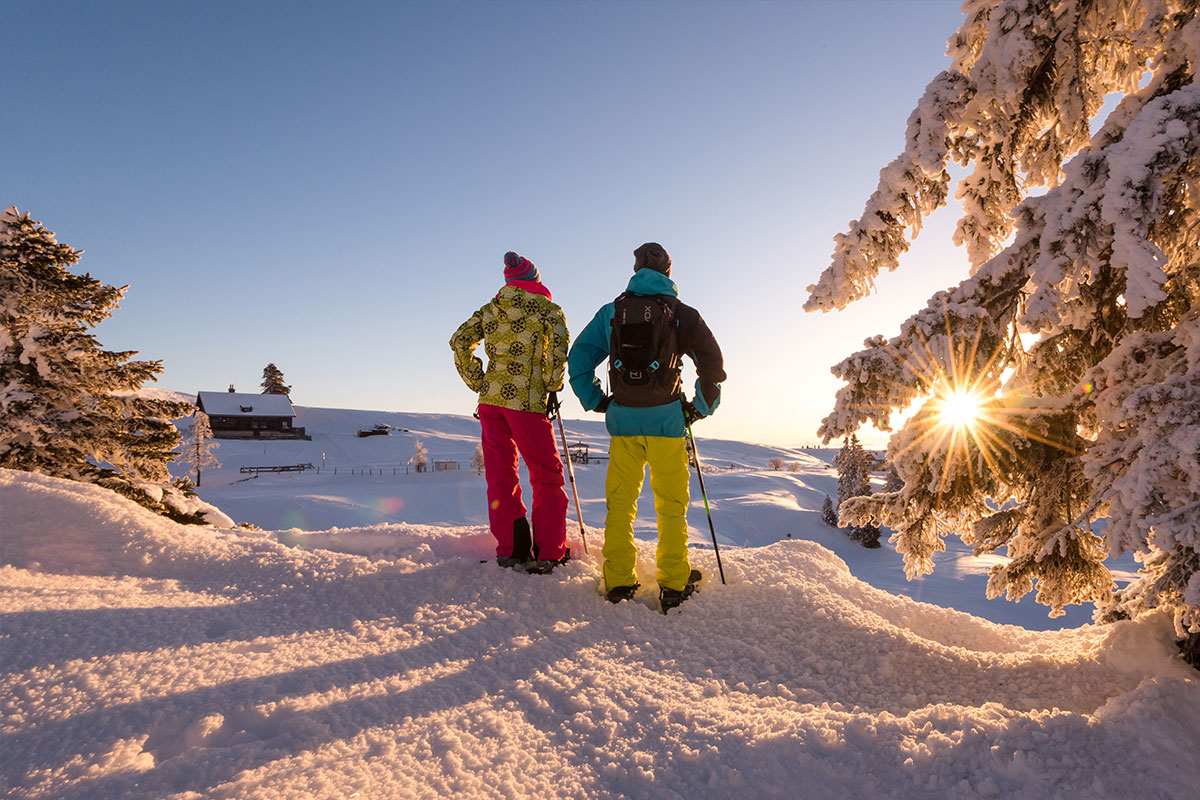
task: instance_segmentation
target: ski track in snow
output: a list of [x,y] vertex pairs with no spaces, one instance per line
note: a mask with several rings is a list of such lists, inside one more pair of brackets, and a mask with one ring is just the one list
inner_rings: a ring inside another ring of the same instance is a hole
[[[643,588],[633,602],[613,606],[602,598],[598,575],[601,530],[589,528],[590,556],[570,527],[574,560],[549,576],[519,575],[495,566],[493,542],[484,525],[380,524],[276,532],[173,524],[97,487],[0,469],[2,641],[0,652],[0,787],[13,798],[595,797],[722,798],[729,796],[831,798],[1192,798],[1200,779],[1200,681],[1175,657],[1169,620],[1160,616],[1108,626],[1034,632],[891,594],[854,578],[846,562],[820,543],[798,538],[758,547],[722,546],[727,585],[720,584],[711,547],[692,551],[705,576],[697,595],[666,617],[657,610],[651,547],[642,547],[638,568]],[[819,499],[772,474],[728,474],[723,495],[768,509],[819,508]],[[764,530],[776,519],[746,512]]]

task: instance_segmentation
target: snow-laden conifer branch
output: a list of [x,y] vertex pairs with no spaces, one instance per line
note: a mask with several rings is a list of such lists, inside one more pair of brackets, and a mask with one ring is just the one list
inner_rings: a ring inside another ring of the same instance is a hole
[[947,167],[951,144],[956,139],[949,120],[943,109],[959,108],[966,103],[969,89],[962,75],[948,71],[938,76],[927,88],[922,101],[909,118],[906,151],[881,171],[879,187],[869,201],[862,217],[850,223],[848,232],[836,236],[832,263],[817,283],[808,287],[810,297],[805,306],[806,310],[831,310],[868,295],[874,289],[874,278],[882,269],[893,270],[898,266],[899,258],[910,247],[903,232],[910,227],[915,237],[925,217],[945,204],[949,191],[950,176]]
[[1001,3],[965,2],[968,19],[947,45],[954,64],[930,83],[909,120],[905,152],[880,172],[879,186],[868,201],[861,217],[836,238],[831,264],[811,287],[805,310],[834,310],[869,295],[881,269],[894,270],[909,245],[906,230],[918,234],[925,216],[944,205],[949,190],[948,160],[976,166],[955,190],[964,210],[954,241],[966,248],[972,265],[979,266],[996,253],[1012,231],[1012,211],[1032,187],[1054,186],[1061,180],[1061,165],[1089,144],[1089,122],[1109,92],[1133,92],[1147,67],[1158,77],[1163,70],[1177,71],[1179,56],[1162,57],[1164,36],[1189,46],[1178,16],[1193,13],[1190,2],[1138,2],[1134,0],[1007,0]]
[[[1107,602],[1115,586],[1103,560],[1111,553],[1133,551],[1146,565],[1143,580],[1115,594],[1125,614],[1164,605],[1173,609],[1179,632],[1200,635],[1200,372],[1200,91],[1193,78],[1200,58],[1200,24],[1196,0],[1009,0],[965,3],[968,19],[949,47],[964,84],[956,105],[928,91],[913,119],[930,131],[940,119],[949,138],[944,153],[977,166],[958,189],[967,213],[957,235],[980,267],[960,285],[937,294],[890,339],[878,335],[832,370],[846,382],[819,433],[827,439],[851,434],[867,421],[887,430],[893,412],[920,404],[920,410],[891,439],[887,456],[904,482],[903,489],[848,501],[840,511],[845,525],[875,521],[891,526],[910,575],[929,570],[941,536],[954,532],[982,553],[1005,548],[1010,561],[994,569],[988,592],[1016,598],[1034,589],[1055,614],[1068,602]],[[836,308],[862,295],[884,260],[899,257],[914,204],[888,205],[915,188],[902,172],[887,172],[856,227],[904,219],[869,237],[839,237],[840,249],[808,301],[811,308]],[[936,395],[950,387],[982,391],[983,408],[975,422],[956,430],[939,416]],[[1089,119],[1112,90],[1125,94],[1098,132],[1088,140]],[[1044,195],[1015,200],[1038,182],[1053,184]],[[980,263],[1013,230],[1013,242]],[[903,160],[920,156],[911,138]]]

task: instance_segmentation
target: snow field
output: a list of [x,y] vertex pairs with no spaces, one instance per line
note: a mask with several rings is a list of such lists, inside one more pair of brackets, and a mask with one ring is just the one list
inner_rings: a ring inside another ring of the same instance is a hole
[[[647,587],[633,603],[612,606],[600,597],[597,530],[589,531],[594,550],[548,576],[521,575],[496,567],[486,527],[391,524],[279,533],[176,525],[99,488],[0,470],[3,534],[3,782],[12,797],[449,797],[725,797],[735,793],[764,797],[1144,797],[1185,798],[1200,776],[1194,757],[1200,694],[1194,675],[1173,657],[1167,619],[1038,633],[891,595],[861,582],[826,547],[804,540],[731,550],[725,587],[720,585],[711,551],[694,552],[706,577],[698,594],[670,616],[660,614]],[[638,573],[652,585],[652,548],[643,548]]]

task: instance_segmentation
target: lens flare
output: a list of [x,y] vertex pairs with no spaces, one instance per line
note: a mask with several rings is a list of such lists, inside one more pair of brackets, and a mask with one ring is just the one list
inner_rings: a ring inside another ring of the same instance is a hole
[[970,392],[956,391],[943,398],[941,405],[940,414],[942,421],[946,424],[961,428],[972,428],[979,419],[983,404],[983,398]]
[[[908,400],[899,404],[888,402],[889,386],[863,388],[863,401],[884,399],[885,407],[866,402],[858,403],[864,421],[889,422],[892,411],[913,412],[889,445],[889,457],[894,463],[918,453],[936,483],[923,483],[938,494],[951,489],[953,482],[982,483],[983,471],[1000,472],[1018,456],[1015,445],[1025,439],[1066,451],[1074,446],[1070,436],[1054,430],[1050,418],[1060,411],[1055,402],[1056,386],[1012,381],[1027,342],[1020,336],[979,323],[982,317],[954,312],[948,302],[943,307],[944,329],[940,330],[929,315],[922,315],[902,338],[870,344],[869,353],[883,364],[892,361],[900,378],[887,377],[887,368],[878,372],[883,384],[894,383],[894,397]],[[1079,389],[1086,395],[1098,390],[1090,382],[1081,382]],[[844,379],[855,386],[853,376]]]
[[393,515],[400,511],[404,506],[404,502],[403,498],[397,497],[382,497],[375,501],[374,507],[377,512],[383,515]]

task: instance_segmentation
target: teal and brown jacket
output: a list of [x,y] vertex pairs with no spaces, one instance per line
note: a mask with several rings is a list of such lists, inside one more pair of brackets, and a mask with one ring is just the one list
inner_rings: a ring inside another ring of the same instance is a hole
[[[547,392],[562,390],[569,340],[569,335],[561,308],[553,302],[549,292],[539,281],[510,281],[487,303],[458,328],[450,339],[457,369],[467,386],[478,393],[480,403],[517,410],[546,413]],[[474,352],[482,340],[488,362],[486,368]]]
[[[711,415],[720,404],[721,384],[726,378],[722,353],[716,340],[699,312],[680,302],[676,307],[680,352],[694,362],[697,378],[692,402],[703,416]],[[614,303],[608,303],[600,309],[579,335],[569,354],[570,384],[585,411],[597,409],[606,397],[600,382],[595,375],[595,370],[609,355],[612,321],[614,317]],[[680,399],[662,405],[647,407],[627,407],[611,401],[605,413],[606,427],[611,436],[635,436],[684,437],[687,425]],[[640,295],[659,295],[678,297],[676,285],[666,276],[652,269],[640,269],[629,281],[626,291]]]

